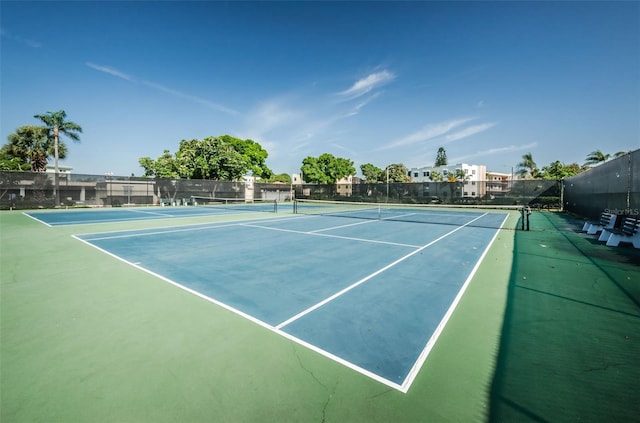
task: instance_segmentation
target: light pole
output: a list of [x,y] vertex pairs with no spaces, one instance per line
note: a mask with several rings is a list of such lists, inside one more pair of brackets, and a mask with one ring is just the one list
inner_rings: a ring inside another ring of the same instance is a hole
[[105,174],[108,186],[108,190],[109,202],[110,206],[113,207],[112,194],[112,180],[113,172],[112,172],[105,173]]
[[386,171],[386,201],[388,204],[389,198],[389,169],[387,166]]

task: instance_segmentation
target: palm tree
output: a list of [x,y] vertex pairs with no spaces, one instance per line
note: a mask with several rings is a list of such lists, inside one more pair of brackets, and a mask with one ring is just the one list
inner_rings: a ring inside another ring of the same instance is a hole
[[80,140],[78,133],[82,133],[82,129],[78,124],[69,121],[65,121],[66,113],[63,109],[57,112],[48,112],[44,115],[36,115],[33,117],[40,119],[45,124],[49,131],[49,135],[53,137],[54,143],[54,149],[55,171],[56,175],[58,173],[59,145],[59,135],[64,134],[75,142],[79,142]]
[[586,159],[585,165],[589,166],[598,164],[607,160],[611,157],[611,155],[602,153],[600,150],[595,150],[588,155]]
[[[23,160],[28,162],[33,172],[45,172],[47,164],[48,158],[53,152],[53,145],[48,135],[48,128],[39,126],[22,126],[8,136],[8,143],[2,148],[9,156]],[[63,154],[66,150],[67,149],[63,149]]]
[[66,113],[63,109],[57,112],[48,112],[43,115],[35,115],[34,117],[39,119],[45,124],[49,131],[49,135],[53,137],[54,143],[55,184],[56,205],[60,205],[59,192],[59,182],[58,177],[59,169],[58,165],[59,155],[59,135],[64,134],[75,142],[79,142],[80,138],[78,134],[82,133],[82,129],[78,124],[69,121],[65,121]]
[[433,170],[430,172],[429,179],[432,181],[436,182],[440,182],[444,181],[444,177],[442,173],[438,171]]
[[535,177],[538,173],[536,164],[532,157],[532,153],[528,152],[522,156],[523,161],[517,164],[518,172],[519,177],[526,177],[527,174],[531,176],[531,177]]

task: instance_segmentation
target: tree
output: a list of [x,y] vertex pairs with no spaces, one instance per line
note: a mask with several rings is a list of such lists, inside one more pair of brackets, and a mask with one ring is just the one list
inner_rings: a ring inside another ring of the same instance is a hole
[[80,140],[79,133],[82,133],[82,128],[77,124],[73,122],[65,120],[66,116],[66,112],[63,110],[56,112],[48,112],[43,115],[35,115],[34,117],[41,120],[45,124],[48,129],[50,137],[53,137],[54,143],[54,155],[55,173],[58,174],[58,160],[60,157],[60,144],[59,137],[61,133],[75,142],[79,142]]
[[530,152],[522,155],[522,162],[518,163],[517,166],[518,170],[517,170],[519,177],[536,177],[538,173],[537,166],[535,162],[532,157],[532,155]]
[[55,185],[54,193],[56,206],[60,204],[59,181],[59,167],[58,163],[60,156],[60,143],[59,138],[61,133],[76,142],[80,141],[79,133],[82,133],[82,128],[77,124],[73,122],[65,120],[66,116],[66,112],[63,110],[56,112],[48,112],[43,115],[34,115],[35,118],[39,119],[45,124],[49,131],[49,136],[53,138],[54,144]]
[[385,172],[385,183],[387,180],[391,183],[401,183],[410,182],[410,178],[408,174],[408,170],[405,165],[400,163],[401,164],[391,164],[386,167]]
[[465,181],[471,178],[468,174],[461,169],[456,169],[455,172],[450,172],[447,174],[446,181],[448,182],[448,186],[451,194],[451,197],[453,200],[455,191],[459,189],[462,191],[463,186]]
[[595,150],[588,155],[586,159],[585,165],[590,166],[598,164],[607,160],[611,157],[611,155],[602,153],[600,150]]
[[351,160],[334,156],[328,153],[323,153],[317,158],[309,156],[303,160],[301,169],[304,182],[324,184],[335,184],[337,180],[347,176],[355,174],[356,170]]
[[30,165],[26,159],[19,157],[13,156],[7,148],[7,144],[0,149],[0,170],[11,171],[26,171],[31,169]]
[[180,172],[182,177],[198,179],[229,180],[239,180],[248,172],[251,166],[248,159],[244,155],[237,151],[233,145],[219,137],[209,137],[202,140],[184,140],[180,142],[180,146],[176,156],[179,161],[179,166],[183,167]]
[[450,182],[464,182],[470,179],[470,176],[465,172],[461,169],[457,169],[452,173],[448,173],[447,177],[447,181]]
[[154,176],[164,178],[182,178],[205,179],[233,181],[241,179],[247,172],[252,171],[254,175],[270,177],[273,173],[264,162],[268,154],[259,144],[251,140],[242,140],[227,135],[217,137],[208,137],[202,140],[194,139],[181,141],[178,150],[173,157],[168,149],[155,161],[148,157],[139,158],[139,165],[145,169],[144,176]]
[[180,178],[180,165],[178,160],[171,154],[169,150],[165,149],[162,155],[156,160],[154,160],[148,157],[139,158],[139,164],[144,170],[143,176],[148,177],[154,177],[170,179],[171,178]]
[[265,182],[270,183],[278,183],[291,184],[292,180],[290,175],[286,173],[282,173],[280,174],[275,174],[270,177],[270,178],[262,180]]
[[253,176],[269,179],[274,173],[266,166],[266,160],[268,156],[268,152],[262,148],[260,144],[250,139],[244,140],[226,135],[219,137],[224,143],[228,143],[249,162]]
[[541,175],[544,179],[551,179],[556,180],[565,178],[576,175],[582,171],[582,168],[576,163],[565,165],[559,161],[555,161],[550,164],[542,168]]
[[429,179],[432,181],[436,182],[440,182],[444,181],[444,177],[442,173],[438,171],[431,171],[429,175]]
[[367,183],[377,183],[382,182],[386,180],[385,172],[386,171],[370,163],[367,163],[360,166],[361,171]]
[[444,166],[446,166],[448,163],[445,149],[443,147],[439,147],[436,158],[435,163],[435,167]]
[[[27,164],[31,171],[38,172],[45,172],[49,156],[53,155],[54,149],[52,140],[48,135],[48,128],[40,126],[30,126],[17,127],[16,131],[8,136],[8,143],[2,147],[3,162],[7,162],[12,166],[17,166],[19,169],[6,169],[9,170],[28,170],[22,168]],[[63,144],[60,149],[61,157],[66,154],[66,148]],[[5,169],[5,164],[2,168]]]

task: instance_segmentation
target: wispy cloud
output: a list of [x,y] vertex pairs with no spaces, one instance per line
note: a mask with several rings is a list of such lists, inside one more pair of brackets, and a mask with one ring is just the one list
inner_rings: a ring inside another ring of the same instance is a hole
[[106,74],[120,78],[133,83],[139,83],[146,86],[171,95],[180,98],[232,115],[236,115],[240,113],[235,110],[208,100],[173,89],[160,84],[145,80],[138,80],[132,76],[126,73],[109,66],[100,65],[89,62],[86,62],[85,65],[93,69]]
[[344,115],[341,117],[349,117],[354,116],[360,113],[361,109],[362,109],[381,94],[380,92],[376,92],[358,103],[353,107]]
[[290,105],[288,100],[283,98],[275,98],[260,103],[254,110],[250,112],[246,119],[247,124],[249,131],[260,136],[264,135],[272,131],[285,127],[289,127],[302,120],[304,115],[303,111]]
[[85,62],[86,66],[98,71],[129,81],[133,82],[134,78],[127,74],[111,67],[98,65],[90,62]]
[[462,156],[457,157],[450,159],[450,162],[458,163],[473,158],[504,153],[519,151],[525,151],[533,148],[537,146],[537,142],[533,142],[528,144],[520,145],[511,145],[502,147],[498,147],[476,152],[468,155]]
[[386,145],[378,148],[375,150],[385,150],[399,147],[421,142],[444,135],[454,129],[474,119],[472,118],[460,118],[428,125],[421,129],[404,137],[397,139]]
[[236,115],[240,113],[233,109],[224,106],[199,97],[184,93],[180,91],[170,88],[164,86],[150,81],[142,80],[141,83],[147,86],[166,93],[176,97],[181,98],[213,109],[232,115]]
[[349,88],[336,94],[344,100],[351,100],[360,97],[385,84],[395,79],[395,74],[386,70],[373,73],[357,81]]
[[450,142],[462,139],[485,131],[491,128],[497,124],[494,121],[489,123],[485,123],[468,127],[461,130],[455,133],[446,136],[446,141]]
[[26,38],[21,37],[17,35],[12,34],[8,31],[3,28],[0,28],[0,34],[1,36],[25,45],[31,48],[38,48],[42,47],[42,43]]

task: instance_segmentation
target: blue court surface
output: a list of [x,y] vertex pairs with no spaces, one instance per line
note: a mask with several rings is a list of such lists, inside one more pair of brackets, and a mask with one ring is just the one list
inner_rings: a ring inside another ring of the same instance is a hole
[[196,206],[150,207],[112,208],[45,211],[24,213],[28,216],[49,226],[59,226],[108,223],[141,220],[150,220],[206,216],[215,216],[254,212],[273,212],[275,203],[250,203],[242,205]]
[[112,256],[245,317],[256,323],[400,391],[406,392],[458,302],[479,264],[507,217],[507,213],[483,213],[479,211],[463,213],[464,222],[458,225],[414,223],[385,220],[366,220],[338,217],[290,215],[285,217],[129,231],[76,235],[78,239]]

